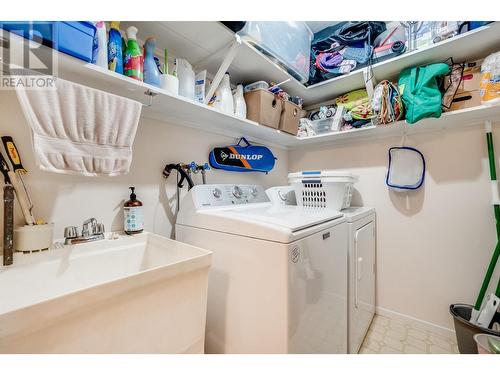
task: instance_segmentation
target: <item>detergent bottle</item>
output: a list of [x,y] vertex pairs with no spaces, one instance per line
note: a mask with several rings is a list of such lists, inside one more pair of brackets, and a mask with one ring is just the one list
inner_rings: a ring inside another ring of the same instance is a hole
[[119,30],[120,21],[112,21],[110,27],[108,45],[108,69],[119,74],[123,74],[123,65],[122,42],[122,38],[121,34]]
[[144,82],[155,86],[160,87],[160,73],[157,65],[154,58],[154,52],[156,40],[152,37],[146,39],[144,46],[144,56],[145,54],[144,63]]
[[143,82],[143,57],[141,49],[138,44],[136,35],[137,35],[138,30],[135,26],[130,26],[127,30],[127,36],[128,40],[124,59],[124,75]]

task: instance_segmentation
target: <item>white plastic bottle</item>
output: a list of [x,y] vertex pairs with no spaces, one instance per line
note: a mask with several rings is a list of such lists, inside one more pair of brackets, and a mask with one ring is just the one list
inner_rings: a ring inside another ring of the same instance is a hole
[[96,32],[94,41],[93,52],[93,57],[92,62],[96,65],[101,67],[107,70],[108,68],[108,51],[107,34],[106,27],[104,21],[95,21]]
[[231,89],[230,84],[230,77],[228,73],[226,73],[223,78],[216,91],[215,96],[215,100],[213,104],[214,108],[216,108],[223,112],[230,114],[234,114],[234,109],[233,98]]
[[242,118],[246,118],[246,113],[247,111],[246,104],[243,93],[243,85],[238,83],[235,93],[233,94],[234,114],[238,117]]
[[195,74],[190,63],[186,60],[181,58],[177,58],[176,61],[177,76],[179,81],[179,95],[183,96],[192,100],[195,100]]

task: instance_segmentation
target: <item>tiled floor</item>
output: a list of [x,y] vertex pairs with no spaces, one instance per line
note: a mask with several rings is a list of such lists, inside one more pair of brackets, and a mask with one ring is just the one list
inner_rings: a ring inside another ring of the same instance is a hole
[[386,317],[376,315],[371,325],[367,335],[361,347],[360,354],[459,354],[456,339],[440,335],[432,332],[416,328],[408,324],[403,324],[399,321],[392,320]]

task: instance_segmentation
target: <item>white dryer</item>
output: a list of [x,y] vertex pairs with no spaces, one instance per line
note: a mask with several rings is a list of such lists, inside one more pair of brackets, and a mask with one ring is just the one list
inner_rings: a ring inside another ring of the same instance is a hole
[[209,353],[347,353],[347,225],[344,216],[337,211],[324,209],[318,210],[270,203],[262,187],[258,186],[212,185],[198,185],[192,189],[182,202],[176,225],[176,239],[197,246],[213,251],[213,260],[209,278],[205,351]]
[[348,262],[349,264],[349,281],[348,302],[349,306],[348,321],[348,343],[349,353],[358,353],[375,313],[375,277],[376,245],[375,211],[373,208],[359,207],[352,207],[341,211],[345,216],[348,224],[349,242]]

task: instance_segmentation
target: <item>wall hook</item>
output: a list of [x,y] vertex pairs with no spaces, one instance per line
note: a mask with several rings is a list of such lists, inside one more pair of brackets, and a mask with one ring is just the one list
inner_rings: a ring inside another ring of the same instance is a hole
[[153,97],[157,95],[158,94],[154,92],[149,89],[143,93],[147,96],[148,96],[148,99],[147,104],[142,103],[144,107],[151,107],[152,105],[152,103]]

